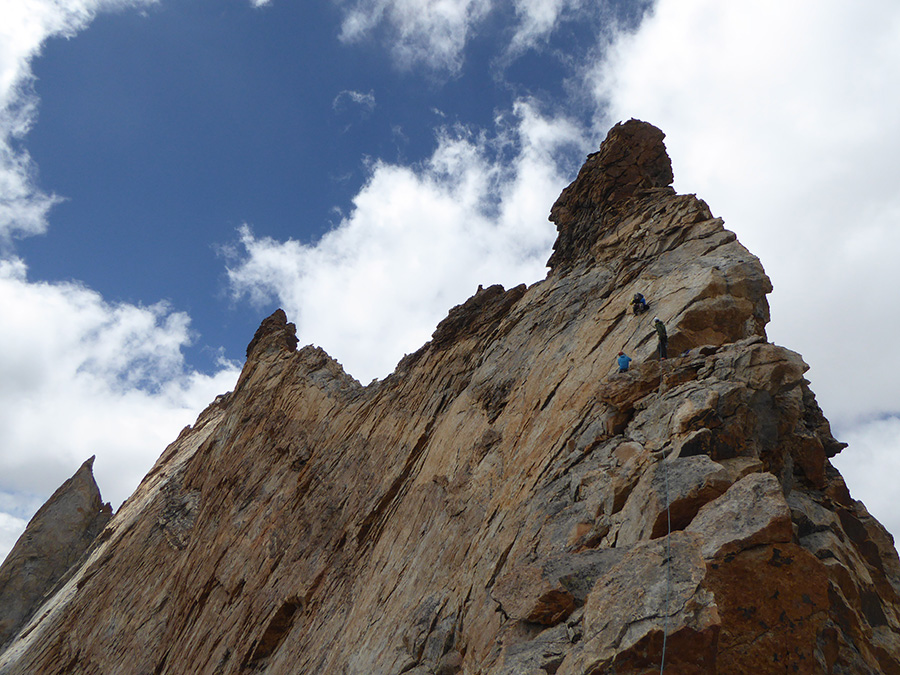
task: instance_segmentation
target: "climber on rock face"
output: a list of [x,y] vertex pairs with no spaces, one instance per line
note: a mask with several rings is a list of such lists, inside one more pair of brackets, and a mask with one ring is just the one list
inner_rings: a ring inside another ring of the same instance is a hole
[[656,330],[658,338],[658,352],[660,359],[667,359],[667,334],[665,326],[661,320],[658,317],[654,319],[654,326]]
[[619,351],[617,358],[617,362],[620,373],[625,372],[629,369],[629,366],[632,359],[623,352]]
[[632,308],[634,315],[638,315],[645,312],[649,309],[649,305],[641,293],[635,293],[631,302]]

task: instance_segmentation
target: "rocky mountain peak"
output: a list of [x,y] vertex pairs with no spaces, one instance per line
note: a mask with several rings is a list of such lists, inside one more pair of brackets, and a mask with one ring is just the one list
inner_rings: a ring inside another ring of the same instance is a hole
[[294,323],[289,323],[284,310],[279,308],[268,317],[262,321],[254,336],[248,345],[246,352],[248,360],[258,358],[266,351],[272,349],[292,352],[297,349],[298,341],[296,334],[296,327]]
[[[340,673],[350,675],[642,675],[653,672],[706,675],[757,673],[900,673],[900,563],[890,535],[851,494],[828,458],[842,450],[804,377],[808,366],[798,354],[766,341],[768,279],[760,263],[697,196],[675,194],[660,131],[633,120],[617,126],[552,208],[560,233],[548,278],[530,286],[481,288],[440,322],[430,342],[403,360],[389,377],[363,388],[319,347],[296,348],[295,330],[280,310],[262,322],[234,392],[218,398],[165,451],[134,494],[46,597],[0,657],[0,674],[81,672],[192,673]],[[657,316],[667,331],[668,356],[658,350]],[[650,310],[633,313],[633,294],[644,294]],[[625,371],[616,364],[620,351],[634,359]]]
[[556,224],[559,234],[547,266],[558,272],[568,269],[591,251],[593,241],[602,235],[604,229],[615,225],[617,215],[624,207],[624,202],[642,195],[648,190],[670,186],[674,179],[670,160],[663,142],[665,136],[662,131],[648,123],[633,119],[613,126],[597,153],[589,155],[574,182],[565,188],[551,209],[550,220]]

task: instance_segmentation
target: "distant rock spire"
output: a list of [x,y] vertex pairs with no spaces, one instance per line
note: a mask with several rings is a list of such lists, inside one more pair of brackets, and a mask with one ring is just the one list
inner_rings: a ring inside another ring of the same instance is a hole
[[111,505],[103,502],[92,472],[94,455],[82,464],[73,476],[60,486],[34,516],[0,568],[0,646],[7,644],[39,606],[45,596],[87,549],[111,517]]

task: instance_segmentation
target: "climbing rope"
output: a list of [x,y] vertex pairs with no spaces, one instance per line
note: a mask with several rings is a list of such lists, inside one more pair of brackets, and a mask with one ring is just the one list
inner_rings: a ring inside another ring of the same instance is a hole
[[666,572],[666,586],[663,641],[660,670],[660,675],[663,675],[664,671],[665,658],[669,619],[669,603],[671,587],[671,560],[670,547],[671,521],[669,497],[668,474],[667,458],[664,457],[662,461],[664,466],[665,486],[665,494],[667,517],[666,556],[664,561]]

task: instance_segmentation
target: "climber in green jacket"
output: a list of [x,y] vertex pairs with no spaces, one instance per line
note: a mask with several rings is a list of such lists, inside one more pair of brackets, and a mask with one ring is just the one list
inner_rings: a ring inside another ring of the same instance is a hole
[[654,324],[658,337],[658,351],[660,359],[667,359],[667,334],[666,329],[662,321],[658,317],[654,319]]

